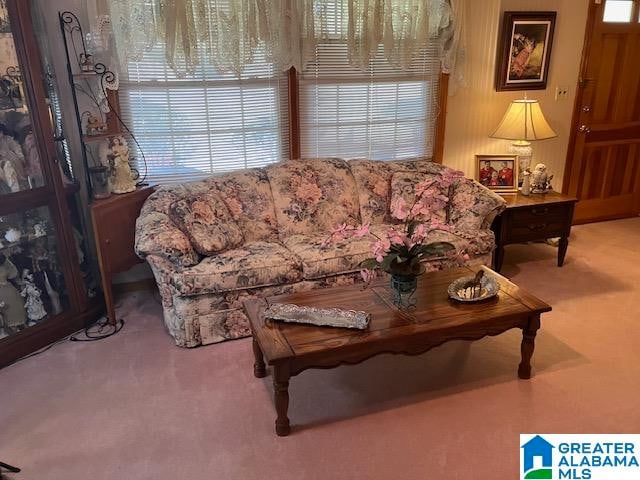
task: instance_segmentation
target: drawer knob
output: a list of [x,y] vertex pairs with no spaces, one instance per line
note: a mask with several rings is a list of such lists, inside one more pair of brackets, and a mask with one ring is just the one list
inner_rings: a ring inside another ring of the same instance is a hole
[[536,231],[545,229],[547,226],[546,222],[541,224],[530,224],[528,228],[533,231]]
[[534,208],[531,210],[534,215],[538,215],[540,216],[545,215],[547,214],[549,210],[548,207],[543,207],[545,208]]

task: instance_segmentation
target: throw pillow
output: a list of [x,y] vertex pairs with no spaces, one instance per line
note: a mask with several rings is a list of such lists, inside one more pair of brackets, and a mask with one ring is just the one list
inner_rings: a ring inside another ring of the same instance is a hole
[[187,236],[198,253],[206,256],[210,256],[228,249],[234,248],[242,244],[244,240],[242,232],[231,216],[226,206],[215,193],[200,193],[174,201],[170,207],[170,218]]
[[[394,223],[403,222],[413,208],[413,217],[417,220],[421,221],[438,220],[442,222],[447,222],[447,209],[449,194],[448,189],[443,190],[437,182],[429,187],[429,180],[434,179],[435,174],[413,171],[400,171],[393,174],[391,181],[390,221]],[[416,203],[416,188],[418,184],[426,188],[423,198]]]

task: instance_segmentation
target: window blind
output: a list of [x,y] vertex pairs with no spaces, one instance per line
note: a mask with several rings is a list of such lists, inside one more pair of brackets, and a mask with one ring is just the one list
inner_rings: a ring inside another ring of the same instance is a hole
[[[120,98],[122,117],[134,134],[145,156],[149,180],[154,183],[182,182],[205,177],[213,173],[266,165],[288,157],[288,138],[287,76],[268,61],[264,51],[258,51],[253,64],[246,66],[240,76],[230,73],[221,73],[206,58],[202,58],[199,66],[194,74],[186,78],[178,78],[165,61],[164,45],[157,45],[139,61],[129,63],[120,87]],[[142,157],[138,151],[136,158],[139,164]]]
[[366,158],[384,160],[391,160],[422,156],[432,157],[436,121],[438,114],[438,95],[441,49],[440,40],[434,39],[413,60],[409,69],[403,70],[392,67],[384,56],[383,46],[379,45],[377,53],[365,70],[350,66],[347,42],[340,33],[344,28],[344,0],[335,0],[327,15],[329,31],[336,33],[317,45],[314,59],[308,63],[300,76],[300,118],[301,156],[305,158],[316,157]]

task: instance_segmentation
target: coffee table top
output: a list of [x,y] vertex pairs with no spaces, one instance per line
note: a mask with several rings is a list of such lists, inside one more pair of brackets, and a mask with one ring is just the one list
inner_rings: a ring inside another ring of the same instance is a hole
[[[550,311],[551,307],[495,272],[483,266],[461,268],[424,274],[419,280],[416,294],[417,306],[408,311],[402,311],[393,305],[393,294],[387,282],[380,281],[364,289],[362,285],[330,288],[244,301],[244,306],[249,318],[254,337],[259,344],[268,363],[272,364],[289,359],[325,355],[342,351],[368,350],[377,353],[401,351],[403,343],[410,338],[415,342],[417,336],[427,338],[431,344],[438,344],[453,339],[475,339],[487,335],[498,334],[508,329],[520,326],[533,316]],[[289,303],[320,308],[340,308],[371,312],[371,322],[366,330],[326,327],[271,321],[264,322],[263,312],[270,303]],[[459,303],[448,298],[447,289],[452,281],[463,276],[472,275],[481,268],[497,278],[500,288],[497,297],[478,303]]]

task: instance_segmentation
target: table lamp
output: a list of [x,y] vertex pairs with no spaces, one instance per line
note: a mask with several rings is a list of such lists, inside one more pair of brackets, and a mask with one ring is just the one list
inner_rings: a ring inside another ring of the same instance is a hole
[[[549,125],[544,116],[537,100],[527,99],[525,94],[525,98],[512,101],[509,106],[503,118],[495,130],[489,137],[493,138],[513,140],[511,147],[512,153],[517,154],[519,158],[519,173],[522,174],[524,170],[530,167],[532,155],[531,141],[542,140],[558,136]],[[521,174],[518,178],[522,178]]]

